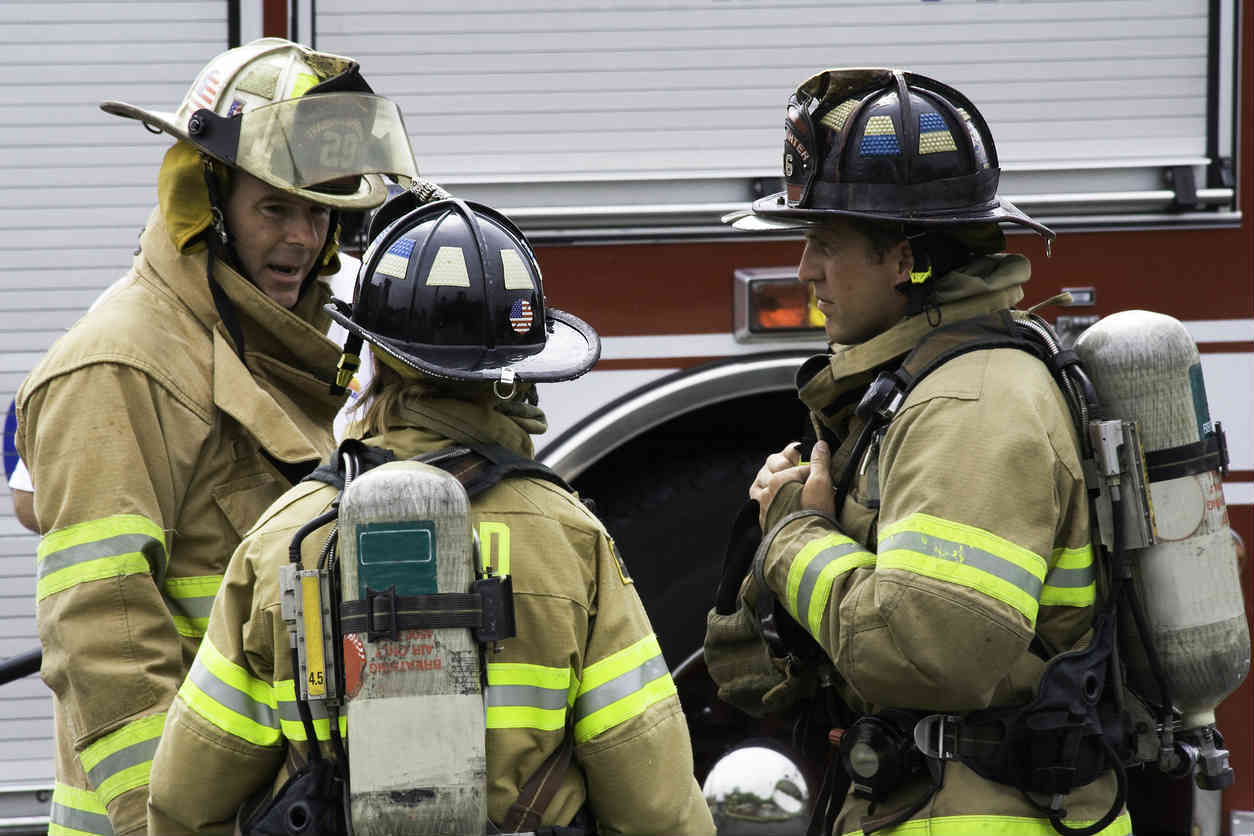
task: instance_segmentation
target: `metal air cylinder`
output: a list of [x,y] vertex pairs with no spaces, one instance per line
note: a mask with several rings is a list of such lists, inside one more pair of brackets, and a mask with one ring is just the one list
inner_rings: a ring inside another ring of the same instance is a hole
[[[484,706],[479,648],[469,628],[403,629],[396,640],[356,632],[344,637],[352,825],[355,836],[462,834],[481,833],[487,820]],[[383,592],[394,586],[397,596],[468,592],[475,578],[468,498],[460,483],[442,470],[410,460],[383,464],[350,483],[343,494],[338,521],[343,601],[366,598],[368,590]]]
[[[1214,431],[1207,402],[1197,347],[1183,325],[1171,316],[1132,309],[1103,318],[1080,336],[1074,347],[1096,388],[1104,417],[1137,420],[1149,468],[1150,491],[1157,533],[1156,545],[1131,552],[1133,589],[1139,598],[1175,704],[1182,713],[1183,730],[1213,725],[1215,707],[1243,682],[1250,665],[1250,641],[1241,589],[1235,541],[1230,527],[1218,465],[1200,472],[1179,473],[1189,467],[1155,468],[1154,460],[1188,458],[1187,446],[1206,440]],[[1143,650],[1126,638],[1135,635],[1126,607],[1121,608],[1122,649],[1128,666],[1129,685],[1137,692],[1156,699],[1160,693]]]

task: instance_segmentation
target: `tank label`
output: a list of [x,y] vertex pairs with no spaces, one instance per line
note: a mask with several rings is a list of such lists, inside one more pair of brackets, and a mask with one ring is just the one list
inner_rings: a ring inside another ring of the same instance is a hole
[[1200,362],[1192,365],[1189,369],[1189,377],[1194,410],[1200,438],[1204,438],[1213,432],[1213,428],[1209,412],[1201,364]]
[[438,593],[435,524],[431,520],[368,523],[360,526],[357,533],[358,573],[358,598],[365,598],[367,588],[382,592],[395,584],[397,595],[411,596]]

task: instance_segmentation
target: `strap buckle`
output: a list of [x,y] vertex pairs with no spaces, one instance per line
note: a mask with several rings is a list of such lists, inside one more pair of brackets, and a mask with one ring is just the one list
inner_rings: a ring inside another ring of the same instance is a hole
[[862,398],[855,408],[855,414],[868,420],[874,419],[884,423],[890,422],[900,408],[905,399],[905,389],[896,375],[891,372],[881,372],[870,385]]
[[925,757],[940,760],[953,760],[958,758],[958,734],[962,719],[956,715],[935,714],[919,719],[914,728],[914,744]]
[[[366,587],[365,608],[367,641],[372,642],[384,638],[393,641],[399,641],[400,633],[397,615],[397,603],[396,588],[394,584],[386,590],[380,591]],[[376,601],[381,607],[376,611]]]

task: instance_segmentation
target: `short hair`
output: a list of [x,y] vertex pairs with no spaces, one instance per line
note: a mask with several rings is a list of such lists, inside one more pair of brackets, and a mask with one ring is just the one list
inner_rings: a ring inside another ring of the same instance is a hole
[[826,231],[836,224],[844,223],[867,242],[869,253],[881,264],[891,250],[907,239],[904,222],[896,221],[883,221],[854,216],[842,216],[833,219],[830,224],[820,223],[814,229],[819,232]]

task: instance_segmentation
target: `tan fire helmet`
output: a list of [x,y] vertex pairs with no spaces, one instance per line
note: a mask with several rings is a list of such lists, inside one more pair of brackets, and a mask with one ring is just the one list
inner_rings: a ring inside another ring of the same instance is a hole
[[370,209],[382,203],[388,194],[381,175],[390,175],[405,185],[417,178],[417,168],[399,108],[393,102],[373,94],[359,74],[357,62],[347,57],[314,50],[281,38],[263,38],[219,54],[206,65],[174,113],[107,100],[100,105],[105,112],[134,119],[189,143],[216,160],[244,171],[274,187],[330,208],[352,211]]

